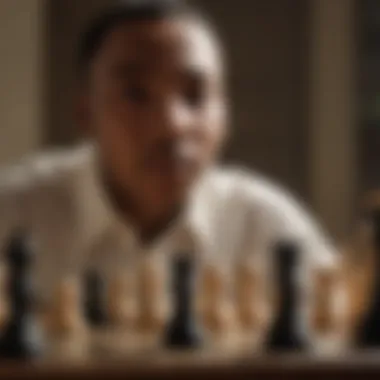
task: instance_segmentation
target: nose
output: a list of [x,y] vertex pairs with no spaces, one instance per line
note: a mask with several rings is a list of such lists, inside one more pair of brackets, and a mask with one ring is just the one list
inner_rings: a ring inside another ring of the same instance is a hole
[[157,134],[163,137],[178,137],[188,133],[191,129],[193,124],[194,115],[189,107],[178,99],[172,98],[162,102],[157,113],[157,119],[153,121]]

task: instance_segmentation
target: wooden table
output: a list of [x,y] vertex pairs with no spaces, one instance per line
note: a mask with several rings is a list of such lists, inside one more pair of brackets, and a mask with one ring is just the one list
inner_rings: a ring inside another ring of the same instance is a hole
[[89,365],[76,365],[70,366],[62,364],[35,364],[25,365],[6,363],[0,364],[0,379],[20,379],[25,380],[37,378],[46,380],[75,378],[86,379],[182,379],[205,379],[215,375],[219,379],[238,379],[243,378],[262,379],[305,379],[309,378],[328,379],[380,379],[380,352],[376,353],[356,353],[334,358],[320,358],[300,356],[288,356],[243,358],[231,360],[222,360],[202,358],[193,355],[175,356],[163,356],[146,360],[129,360],[116,362],[100,363]]

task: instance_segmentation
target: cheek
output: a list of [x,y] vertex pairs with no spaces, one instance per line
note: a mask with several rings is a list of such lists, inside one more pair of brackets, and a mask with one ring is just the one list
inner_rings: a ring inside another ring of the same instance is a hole
[[115,148],[122,147],[128,148],[138,143],[136,131],[132,126],[135,125],[135,116],[133,112],[119,101],[116,101],[112,99],[103,99],[102,103],[94,105],[94,122],[96,138],[102,145],[110,146]]
[[203,118],[203,127],[201,131],[202,135],[202,140],[204,144],[204,154],[212,159],[219,151],[224,144],[226,138],[227,126],[227,121],[228,117],[225,107],[212,107],[209,111]]
[[138,134],[132,126],[129,115],[125,111],[121,112],[119,111],[109,112],[103,109],[101,112],[97,112],[97,117],[94,121],[95,133],[95,138],[104,160],[106,164],[113,173],[119,177],[133,172],[136,165],[139,159],[139,141]]

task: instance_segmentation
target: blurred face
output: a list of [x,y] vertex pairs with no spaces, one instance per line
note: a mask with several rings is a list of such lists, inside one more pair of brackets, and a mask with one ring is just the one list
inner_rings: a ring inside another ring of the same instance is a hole
[[209,32],[194,21],[181,19],[139,22],[132,25],[119,25],[106,38],[90,69],[89,86],[87,93],[91,131],[98,145],[103,168],[121,192],[150,208],[160,204],[165,207],[183,200],[191,186],[201,173],[215,159],[224,138],[226,112],[224,98],[220,57]]

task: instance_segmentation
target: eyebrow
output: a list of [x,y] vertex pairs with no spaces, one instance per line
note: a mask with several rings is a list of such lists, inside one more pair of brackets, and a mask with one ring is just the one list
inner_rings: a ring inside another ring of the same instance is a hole
[[199,67],[197,66],[190,65],[181,69],[181,73],[185,76],[190,80],[196,82],[201,82],[205,81],[207,76],[205,72]]
[[150,72],[150,69],[147,62],[139,61],[130,61],[128,62],[124,62],[114,65],[111,69],[112,76],[119,78],[127,79],[136,78],[140,78]]
[[[112,76],[118,80],[125,80],[129,81],[134,80],[141,80],[147,77],[147,75],[152,73],[153,66],[151,61],[141,60],[133,60],[135,61],[122,62],[114,65],[111,69]],[[178,68],[178,73],[182,78],[186,78],[186,81],[190,82],[203,83],[207,81],[207,74],[203,71],[201,66],[189,64]]]

